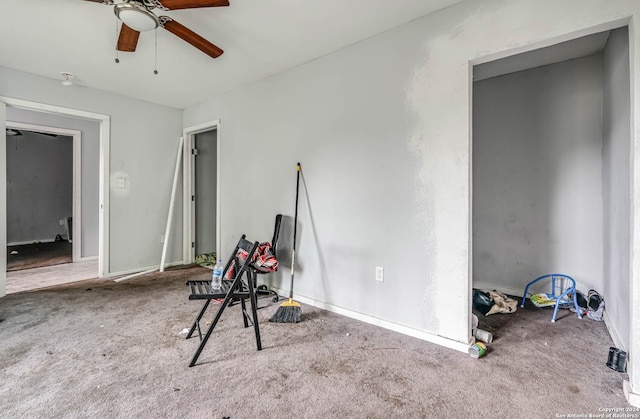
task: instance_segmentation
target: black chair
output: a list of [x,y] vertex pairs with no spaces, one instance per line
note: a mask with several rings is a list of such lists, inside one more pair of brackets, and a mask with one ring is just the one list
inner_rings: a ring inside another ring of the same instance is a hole
[[[272,272],[263,272],[258,270],[251,266],[251,271],[252,275],[253,285],[256,291],[258,298],[261,296],[272,297],[271,301],[275,303],[279,301],[279,296],[276,291],[271,290],[265,285],[257,285],[257,279],[258,275],[262,275],[267,274]],[[277,214],[275,218],[274,233],[271,242],[270,241],[272,253],[276,255],[278,239],[282,220],[282,214]],[[230,306],[234,305],[239,300],[235,299],[230,302]]]
[[[265,285],[257,286],[257,275],[262,274],[266,274],[266,272],[263,272],[252,269],[253,273],[254,281],[254,286],[256,289],[256,293],[259,295],[273,296],[272,301],[274,303],[279,301],[279,297],[276,291],[271,290]],[[273,254],[277,256],[277,246],[282,218],[282,214],[277,214],[275,220],[274,230],[273,237],[271,241],[271,247]]]
[[[251,268],[251,257],[259,247],[259,242],[248,242],[243,234],[234,249],[223,271],[223,279],[231,267],[234,269],[234,275],[232,280],[222,280],[222,288],[215,292],[211,287],[211,279],[185,281],[191,291],[188,300],[206,300],[204,304],[192,326],[186,338],[190,339],[197,328],[200,339],[200,344],[188,367],[194,366],[225,309],[232,300],[239,300],[241,304],[244,326],[245,328],[249,327],[249,322],[253,324],[258,351],[262,349],[257,314],[257,298],[255,290],[255,270]],[[203,338],[200,322],[212,300],[224,299]],[[236,255],[241,248],[247,252],[248,256],[244,261]],[[250,299],[251,315],[246,311],[246,299]],[[247,276],[246,281],[242,280],[243,275]]]

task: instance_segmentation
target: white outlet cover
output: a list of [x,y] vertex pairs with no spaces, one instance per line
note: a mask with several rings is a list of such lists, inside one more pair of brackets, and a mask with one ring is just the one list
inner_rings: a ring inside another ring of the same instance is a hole
[[376,281],[384,282],[384,271],[383,267],[376,267]]

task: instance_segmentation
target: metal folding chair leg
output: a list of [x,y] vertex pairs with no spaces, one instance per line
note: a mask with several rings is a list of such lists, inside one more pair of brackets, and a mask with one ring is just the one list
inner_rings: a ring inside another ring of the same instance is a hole
[[197,350],[192,359],[189,365],[190,368],[195,365],[200,355],[220,318],[224,310],[228,304],[231,298],[230,293],[229,293],[218,310],[215,317],[213,321],[207,330],[204,339],[202,339]]
[[191,327],[190,331],[189,332],[186,337],[186,339],[192,338],[191,337],[195,329],[197,328],[199,335],[201,341],[202,339],[201,329],[199,323],[201,319],[206,311],[209,305],[211,300],[206,300],[206,301],[198,316]]

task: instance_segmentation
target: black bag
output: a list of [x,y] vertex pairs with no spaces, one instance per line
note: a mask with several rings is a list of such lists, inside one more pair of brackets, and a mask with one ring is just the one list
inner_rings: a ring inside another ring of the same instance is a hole
[[473,298],[472,302],[473,306],[473,309],[479,312],[484,315],[489,311],[494,304],[489,295],[482,291],[477,289],[473,289]]

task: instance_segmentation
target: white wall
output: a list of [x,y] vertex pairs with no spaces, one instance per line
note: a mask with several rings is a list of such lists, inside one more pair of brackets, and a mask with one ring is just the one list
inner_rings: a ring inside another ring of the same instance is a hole
[[81,232],[73,232],[74,235],[81,234],[81,257],[87,257],[98,256],[99,246],[99,167],[100,145],[100,128],[98,122],[79,118],[75,118],[30,110],[7,107],[7,120],[12,121],[81,131],[81,192],[82,196],[81,207]]
[[[301,268],[295,287],[300,295],[320,305],[328,303],[371,320],[404,327],[406,333],[417,330],[430,340],[442,337],[464,344],[468,343],[470,319],[470,155],[471,65],[546,46],[632,22],[640,15],[640,3],[635,0],[514,0],[466,1],[255,84],[219,96],[183,112],[185,128],[221,117],[222,244],[228,250],[241,233],[268,238],[271,216],[278,211],[291,215],[296,160],[302,162],[306,183],[301,207],[299,256]],[[640,79],[638,36],[632,29],[633,80]],[[254,188],[242,195],[234,185],[244,185],[258,178],[277,188]],[[640,286],[633,291],[632,318],[640,318]],[[374,266],[385,267],[385,282],[374,281]],[[631,378],[633,389],[640,389],[640,372]],[[634,275],[640,276],[640,259],[633,259]],[[640,202],[640,185],[635,185],[633,202]],[[634,223],[634,237],[640,237],[640,223]],[[639,103],[634,83],[633,110]],[[635,144],[640,135],[637,123],[633,136]],[[640,334],[632,339],[640,349]],[[640,240],[634,240],[634,248],[640,248]],[[269,168],[270,178],[262,176]]]
[[629,337],[631,324],[629,290],[631,285],[629,268],[630,264],[631,219],[630,208],[630,119],[629,72],[629,54],[628,29],[622,28],[611,33],[604,52],[604,86],[603,131],[604,145],[603,149],[604,219],[604,278],[603,296],[606,302],[607,323],[617,344],[625,350],[629,348]]
[[[182,132],[182,115],[180,110],[152,104],[77,85],[65,87],[57,80],[49,79],[0,67],[0,96],[91,112],[110,116],[110,170],[111,183],[116,178],[123,178],[127,181],[125,189],[109,188],[109,214],[110,260],[108,271],[113,273],[139,270],[159,265],[162,249],[161,236],[164,232],[168,210],[178,140]],[[182,260],[181,242],[182,238],[181,229],[177,228],[168,253],[167,262]],[[179,226],[182,219],[181,207],[176,209],[174,224]],[[0,225],[4,224],[5,214],[0,215]],[[177,196],[181,200],[181,187]]]
[[[602,55],[598,54],[475,82],[473,94],[473,279],[475,288],[499,289],[517,296],[522,294],[527,282],[548,273],[565,273],[576,279],[578,288],[586,295],[589,289],[603,290],[602,265],[602,216]],[[545,284],[538,292],[550,292],[550,284]]]
[[[545,8],[532,1],[492,1],[463,3],[253,85],[226,94],[184,112],[185,127],[216,118],[222,118],[222,201],[223,248],[229,248],[242,231],[268,237],[271,214],[280,210],[291,213],[296,160],[302,161],[306,184],[301,215],[299,260],[303,268],[296,285],[301,295],[400,324],[466,342],[468,322],[464,316],[451,316],[451,309],[468,306],[469,239],[469,60],[563,35],[623,17],[639,6],[633,2],[617,1],[603,11],[597,2],[545,2]],[[273,170],[269,182],[279,186],[277,190],[253,188],[250,194],[242,195],[231,180],[241,185],[269,168]],[[374,266],[385,266],[385,283],[374,282]],[[244,167],[239,167],[231,157],[243,155]],[[250,202],[259,202],[261,211],[250,210]],[[546,9],[542,25],[539,12]],[[388,301],[404,301],[399,306]]]
[[[182,125],[179,111],[77,86],[65,88],[57,81],[0,68],[0,95],[111,115],[111,174],[129,178],[127,190],[111,191],[111,271],[125,270],[157,263],[170,193],[177,138],[183,128],[221,118],[222,171],[222,247],[229,249],[244,231],[251,237],[270,237],[274,213],[281,211],[292,215],[296,160],[302,162],[305,180],[301,203],[296,291],[304,298],[401,327],[406,334],[416,330],[431,340],[441,337],[464,346],[468,343],[470,318],[470,231],[471,65],[630,23],[631,36],[632,161],[640,161],[640,124],[638,84],[640,77],[640,36],[635,29],[640,3],[636,0],[489,0],[464,2],[273,77],[217,97],[184,111]],[[633,393],[640,393],[640,333],[631,331],[629,376]],[[631,319],[640,318],[640,257],[632,258]],[[633,255],[640,254],[640,222],[633,222]],[[385,267],[385,282],[374,281],[374,266]],[[633,183],[632,205],[640,205],[640,184]],[[258,181],[256,187],[241,191],[236,186]],[[640,179],[640,165],[635,164],[633,178]],[[170,255],[180,254],[176,244]]]
[[51,137],[25,131],[22,136],[8,136],[7,141],[7,239],[8,245],[15,243],[22,244],[35,241],[54,241],[56,235],[65,236],[65,230],[58,220],[73,216],[73,138],[67,136]]

